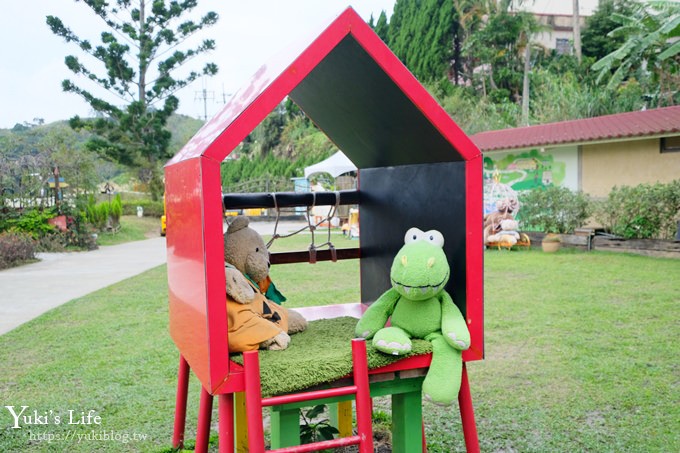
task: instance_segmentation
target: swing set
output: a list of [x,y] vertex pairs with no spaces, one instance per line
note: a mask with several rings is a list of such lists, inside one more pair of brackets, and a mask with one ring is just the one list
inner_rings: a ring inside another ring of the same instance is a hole
[[[309,263],[312,264],[316,263],[316,251],[321,248],[328,247],[333,262],[337,262],[337,252],[331,240],[332,227],[331,220],[336,214],[340,205],[340,191],[333,192],[335,198],[335,202],[329,210],[327,215],[318,221],[312,223],[312,213],[317,204],[316,200],[317,192],[310,192],[312,196],[312,205],[305,210],[306,214],[307,225],[295,231],[285,234],[278,234],[278,227],[281,215],[281,207],[277,201],[277,193],[270,193],[274,206],[273,207],[276,213],[274,229],[270,239],[266,245],[268,251],[277,239],[291,237],[305,231],[309,231],[311,236],[311,242],[309,246]],[[327,241],[316,246],[315,237],[315,233],[318,228],[325,224],[327,228]],[[227,195],[224,198],[225,207],[239,201],[233,200],[234,196]]]
[[[480,224],[482,217],[482,154],[354,10],[348,8],[309,43],[259,70],[246,88],[238,93],[166,166],[167,239],[170,333],[180,353],[173,447],[180,447],[184,442],[189,373],[194,372],[201,384],[195,451],[207,451],[214,396],[219,399],[219,451],[265,452],[262,407],[271,407],[271,452],[304,452],[358,444],[360,452],[372,452],[371,397],[390,395],[392,399],[393,451],[408,453],[425,449],[420,385],[431,360],[430,354],[409,357],[375,369],[368,368],[365,340],[351,340],[351,373],[328,385],[262,397],[263,376],[258,351],[245,352],[240,362],[229,356],[223,248],[223,209],[270,208],[328,206],[331,211],[341,205],[358,205],[361,213],[361,234],[357,248],[337,249],[329,242],[316,246],[313,238],[309,251],[272,253],[271,264],[359,259],[361,298],[357,303],[298,309],[309,320],[359,315],[390,286],[389,273],[392,259],[403,244],[403,234],[411,227],[439,230],[446,239],[444,249],[453,273],[446,287],[466,319],[471,335],[471,347],[462,354],[464,362],[483,359],[483,254]],[[319,193],[221,194],[220,162],[288,95],[358,167],[358,190]],[[340,438],[299,446],[299,408],[338,402],[346,413],[355,400],[356,435],[343,417]],[[467,451],[479,451],[467,370],[464,363],[459,403]],[[308,227],[314,233],[315,225],[308,219]],[[276,224],[273,238],[281,237]]]

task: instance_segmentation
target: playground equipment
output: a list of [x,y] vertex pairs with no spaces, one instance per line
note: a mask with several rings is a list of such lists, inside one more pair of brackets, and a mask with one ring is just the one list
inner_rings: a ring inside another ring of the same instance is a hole
[[[521,206],[517,192],[508,185],[500,182],[500,174],[497,169],[493,171],[490,179],[484,183],[484,220],[485,230],[484,235],[486,248],[504,248],[508,249],[517,248],[530,248],[531,244],[529,236],[524,233],[520,233],[516,241],[499,241],[487,240],[487,235],[500,233],[500,219],[505,218],[516,218],[519,210]],[[487,218],[491,219],[495,217],[499,220],[493,220],[491,226],[487,225]],[[497,214],[503,214],[500,218]]]
[[[227,323],[223,247],[223,209],[360,205],[361,233],[358,249],[317,250],[315,260],[360,259],[361,301],[353,304],[309,308],[304,313],[309,320],[350,314],[356,317],[390,285],[389,271],[394,254],[402,247],[404,232],[411,227],[439,230],[447,240],[444,249],[453,273],[446,288],[464,315],[472,337],[472,347],[463,353],[464,362],[483,359],[483,323],[482,162],[482,154],[361,18],[349,7],[304,48],[291,50],[291,55],[261,68],[245,89],[235,95],[219,114],[207,123],[166,166],[167,237],[170,333],[180,352],[180,361],[173,445],[178,448],[184,439],[188,376],[191,369],[202,383],[195,451],[207,451],[213,396],[219,399],[219,451],[234,452],[235,431],[246,431],[242,423],[234,427],[234,401],[247,427],[247,447],[250,452],[264,452],[261,407],[272,406],[272,447],[278,451],[307,451],[358,444],[361,452],[372,451],[370,396],[393,395],[393,452],[414,452],[423,446],[420,382],[432,356],[414,356],[378,369],[367,370],[364,341],[352,342],[353,371],[350,384],[318,390],[300,389],[294,393],[261,398],[258,351],[244,353],[242,365],[230,360],[227,342]],[[220,188],[220,163],[285,97],[289,96],[359,169],[359,190],[338,192],[222,195]],[[295,446],[299,406],[355,398],[358,434],[320,443]],[[467,450],[479,451],[467,373],[464,366],[459,402]],[[272,254],[272,264],[309,261],[309,251]]]
[[494,170],[489,181],[486,181],[484,185],[484,214],[486,215],[497,210],[499,201],[500,202],[513,208],[511,213],[515,218],[520,207],[519,198],[517,193],[511,186],[500,181],[500,174],[498,170]]

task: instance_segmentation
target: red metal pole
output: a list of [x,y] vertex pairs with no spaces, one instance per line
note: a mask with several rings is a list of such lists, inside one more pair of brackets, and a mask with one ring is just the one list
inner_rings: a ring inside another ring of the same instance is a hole
[[198,453],[206,453],[208,450],[212,410],[213,396],[206,389],[202,387],[201,392],[199,407],[198,421],[195,451]]
[[352,436],[350,437],[338,438],[331,440],[312,443],[272,450],[268,450],[266,453],[306,453],[308,452],[325,450],[333,448],[339,448],[360,444],[360,436]]
[[425,429],[424,420],[421,426],[422,426],[422,453],[427,453],[427,447],[426,440]]
[[478,437],[475,420],[474,412],[465,362],[463,364],[461,386],[459,393],[459,404],[466,448],[467,452],[476,453],[480,452]]
[[219,400],[218,404],[219,410],[218,416],[219,430],[219,453],[234,453],[234,408],[233,393],[219,395]]
[[301,393],[288,395],[284,395],[262,399],[262,406],[273,406],[313,400],[355,394],[357,391],[356,385],[352,386],[349,386]]
[[189,365],[185,358],[180,354],[177,391],[176,400],[175,415],[173,435],[173,448],[178,449],[183,447],[185,431],[186,413],[188,389],[189,371]]
[[243,353],[245,390],[246,409],[246,413],[248,432],[248,444],[250,453],[259,453],[264,452],[264,438],[262,416],[262,408],[261,387],[258,351],[248,351]]
[[372,408],[368,375],[368,366],[366,352],[366,344],[364,339],[352,339],[353,374],[354,382],[357,389],[356,398],[356,407],[357,429],[360,439],[359,449],[360,453],[372,453],[374,450],[373,446],[372,425]]

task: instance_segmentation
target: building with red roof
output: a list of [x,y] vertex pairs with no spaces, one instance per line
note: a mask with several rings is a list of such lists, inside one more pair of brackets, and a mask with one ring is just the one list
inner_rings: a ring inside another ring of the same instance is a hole
[[526,190],[553,184],[567,187],[573,190],[581,190],[595,197],[606,197],[612,187],[625,185],[632,186],[644,183],[668,182],[680,178],[680,105],[649,110],[623,113],[590,118],[478,133],[471,138],[484,154],[484,166],[487,178],[495,171],[503,182],[518,190]]

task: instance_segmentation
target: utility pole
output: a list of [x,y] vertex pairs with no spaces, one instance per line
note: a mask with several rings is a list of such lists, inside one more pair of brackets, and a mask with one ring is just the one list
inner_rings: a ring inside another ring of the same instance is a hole
[[530,43],[528,39],[525,48],[523,82],[522,104],[521,111],[521,120],[523,125],[528,126],[529,124],[529,111],[530,91],[530,87],[529,74],[530,70],[531,48]]
[[59,180],[60,176],[59,169],[57,165],[56,164],[53,168],[53,175],[55,183],[55,206],[56,206],[59,213],[60,213],[60,187]]
[[224,86],[224,84],[222,84],[222,98],[223,104],[226,104],[227,102],[227,98],[231,98],[232,94],[233,93],[226,93]]
[[204,121],[207,121],[207,100],[214,100],[214,91],[208,91],[205,87],[201,90],[195,92],[195,100],[203,101],[204,111],[204,115],[203,117]]
[[579,0],[573,0],[573,38],[575,53],[578,62],[581,63],[582,56],[581,41],[580,25],[579,8]]

